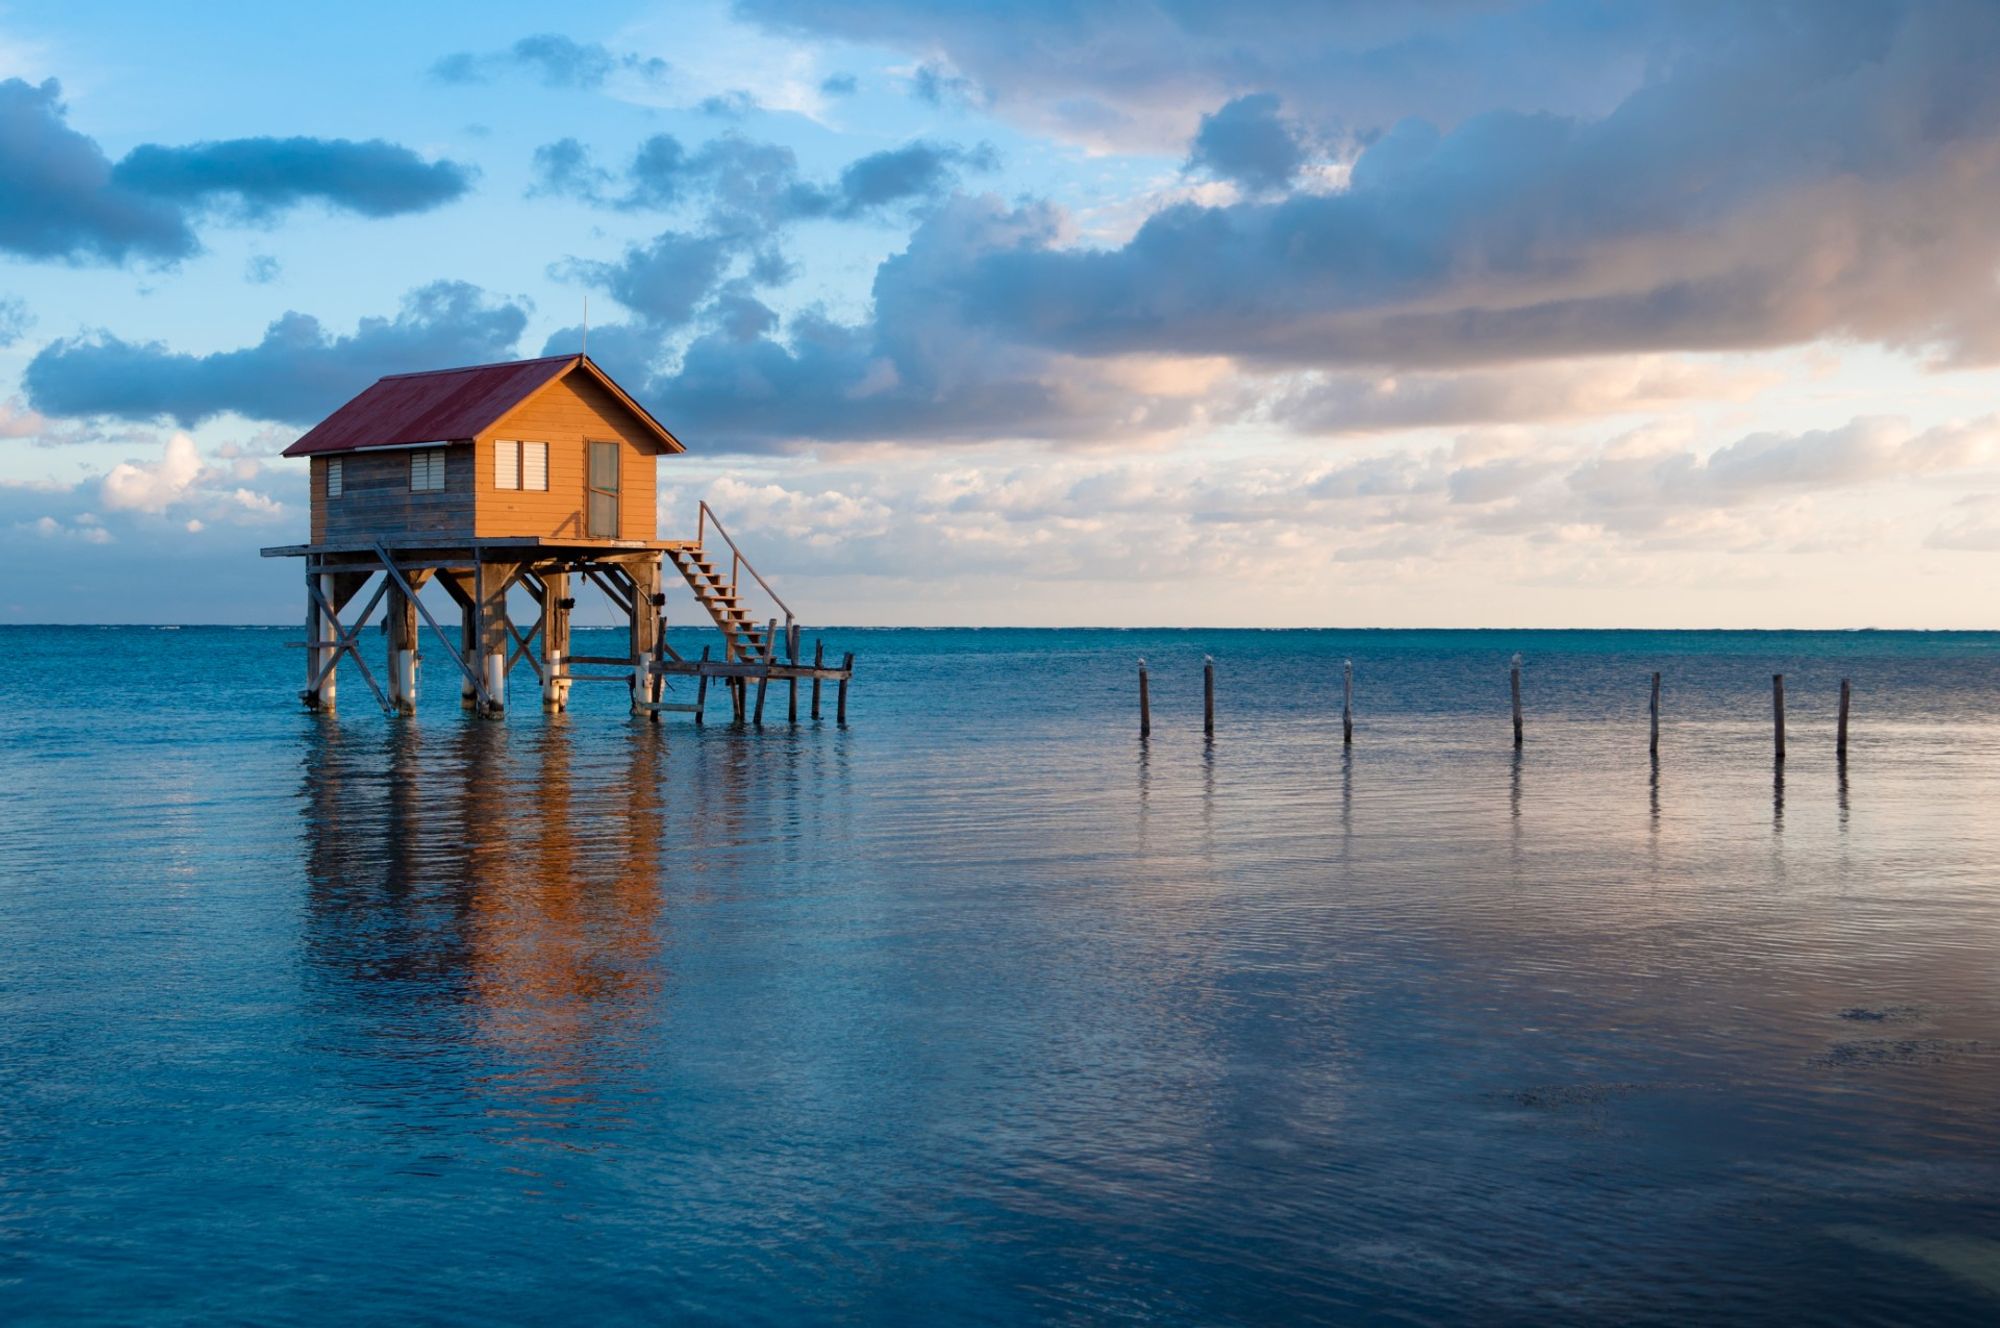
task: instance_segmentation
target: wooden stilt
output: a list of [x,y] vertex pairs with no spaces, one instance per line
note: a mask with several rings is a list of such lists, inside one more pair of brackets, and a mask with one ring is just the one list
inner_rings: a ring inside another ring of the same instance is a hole
[[1662,674],[1658,671],[1651,673],[1651,684],[1649,710],[1650,726],[1649,753],[1657,756],[1659,748],[1659,728]]
[[553,571],[541,574],[541,610],[543,622],[541,644],[542,668],[542,700],[544,709],[551,712],[565,711],[571,684],[565,676],[569,651],[569,578],[567,572]]
[[[816,674],[811,683],[810,716],[815,723],[821,719],[820,703],[821,695],[821,680]],[[816,639],[813,661],[814,670],[818,670],[823,665],[823,641]]]
[[1353,740],[1353,696],[1354,674],[1352,660],[1345,660],[1343,664],[1343,745],[1351,745]]
[[416,713],[418,689],[418,624],[416,607],[398,584],[390,584],[387,595],[387,650],[391,701],[396,712],[407,715]]
[[[788,723],[796,725],[798,721],[798,681],[795,677],[788,680]],[[797,623],[788,624],[787,634],[788,656],[791,664],[796,667],[799,663],[799,635]]]
[[474,581],[476,647],[484,686],[485,713],[491,717],[499,717],[506,709],[508,665],[513,643],[513,637],[507,611],[507,593],[522,568],[517,564],[483,561],[475,564]]
[[1510,683],[1513,737],[1514,746],[1519,749],[1523,744],[1523,724],[1521,698],[1521,656],[1517,653],[1512,658],[1510,665]]
[[317,575],[309,560],[305,576],[307,589],[305,610],[305,630],[307,647],[305,651],[305,688],[298,694],[308,709],[317,710],[321,708],[317,684],[324,662],[321,648],[315,644],[323,639],[323,615],[313,591],[316,584]]
[[1781,672],[1773,675],[1773,698],[1774,750],[1776,759],[1782,761],[1786,755],[1786,733],[1784,676]]
[[757,678],[754,718],[753,723],[760,728],[763,722],[764,709],[768,679],[768,671]]
[[853,663],[853,653],[849,652],[844,655],[842,667],[843,672],[837,686],[837,725],[845,728],[847,720],[847,701],[848,689]]
[[[461,650],[467,660],[475,660],[478,656],[478,615],[475,602],[468,598],[461,606],[461,630],[460,634]],[[479,689],[482,684],[469,675],[461,681],[461,709],[476,710],[479,705]]]
[[630,656],[633,662],[632,683],[632,702],[635,712],[657,700],[655,693],[656,679],[647,663],[655,653],[659,629],[657,596],[660,592],[661,567],[658,555],[625,565],[625,572],[631,583],[631,595],[629,603],[630,641]]
[[1204,735],[1212,737],[1214,732],[1214,682],[1215,672],[1212,657],[1204,656]]
[[1840,687],[1836,744],[1838,761],[1844,765],[1847,756],[1851,689],[1850,679],[1842,678]]
[[[709,679],[705,672],[698,676],[694,715],[695,725],[703,725],[705,717],[705,702]],[[706,663],[710,656],[710,647],[704,646],[700,657],[701,663]]]
[[1145,659],[1141,658],[1138,664],[1139,728],[1139,735],[1143,740],[1150,737],[1150,714],[1148,676],[1148,671]]
[[[324,648],[321,658],[324,672],[317,689],[317,708],[330,711],[336,709],[338,647],[330,644]],[[337,621],[334,608],[323,607],[314,639],[330,643],[336,641],[338,636]],[[334,574],[326,573],[319,577],[319,588],[325,605],[337,606],[339,602],[337,579]]]

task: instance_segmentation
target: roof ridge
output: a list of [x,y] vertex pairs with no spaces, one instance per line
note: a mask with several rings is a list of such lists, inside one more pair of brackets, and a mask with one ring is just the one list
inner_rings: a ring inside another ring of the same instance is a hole
[[519,367],[536,364],[553,363],[583,358],[578,354],[571,353],[518,360],[494,362],[448,368],[383,375],[377,381],[473,372],[495,369]]

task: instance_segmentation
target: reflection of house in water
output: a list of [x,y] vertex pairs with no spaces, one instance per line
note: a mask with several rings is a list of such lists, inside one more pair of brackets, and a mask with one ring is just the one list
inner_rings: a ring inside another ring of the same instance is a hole
[[369,1012],[369,1026],[386,1037],[474,1047],[472,1077],[525,1095],[514,1108],[537,1118],[565,1116],[594,1099],[593,1086],[621,1083],[659,1009],[663,955],[663,746],[653,731],[593,752],[588,771],[576,773],[577,749],[565,725],[549,725],[530,742],[475,724],[425,745],[407,729],[365,743],[328,726],[311,739],[304,766],[308,981],[337,1003]]

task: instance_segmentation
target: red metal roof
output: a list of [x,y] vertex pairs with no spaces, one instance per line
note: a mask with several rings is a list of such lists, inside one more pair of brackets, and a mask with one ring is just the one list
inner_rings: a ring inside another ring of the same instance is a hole
[[[490,426],[523,401],[582,361],[576,354],[530,360],[388,376],[377,381],[285,449],[288,458],[381,446],[469,439]],[[650,425],[659,426],[640,411]]]

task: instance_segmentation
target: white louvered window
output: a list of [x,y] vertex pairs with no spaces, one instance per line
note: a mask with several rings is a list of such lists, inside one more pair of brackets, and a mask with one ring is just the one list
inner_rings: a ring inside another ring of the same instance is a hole
[[415,492],[439,492],[445,490],[445,449],[436,448],[412,452],[410,463],[410,491]]
[[548,443],[497,440],[494,445],[495,463],[495,485],[496,489],[548,491]]
[[326,496],[330,499],[341,498],[343,491],[343,458],[335,457],[326,461]]

